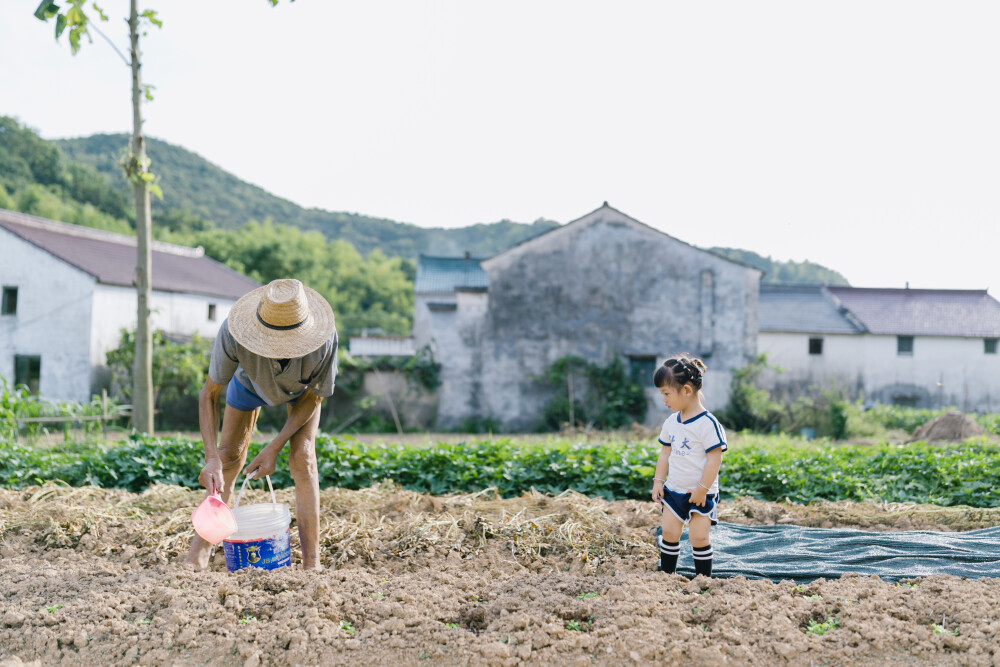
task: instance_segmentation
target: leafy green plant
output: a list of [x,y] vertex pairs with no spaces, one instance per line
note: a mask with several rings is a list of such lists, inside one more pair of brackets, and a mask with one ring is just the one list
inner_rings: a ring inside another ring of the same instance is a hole
[[[543,413],[543,424],[547,429],[558,430],[570,422],[572,413],[572,427],[592,423],[599,429],[613,429],[627,426],[634,421],[642,422],[646,409],[646,401],[644,391],[629,378],[622,360],[616,355],[605,367],[574,356],[564,356],[553,363],[545,374],[539,379],[553,388],[553,396],[547,404]],[[573,394],[571,411],[570,398],[571,390]]]
[[349,634],[354,634],[356,630],[355,626],[350,622],[345,620],[341,620],[339,624],[339,629],[346,631]]
[[450,623],[445,623],[445,627],[452,629],[458,629],[459,625],[458,624],[453,622],[448,622]]
[[[429,445],[364,444],[349,436],[337,437],[321,434],[315,442],[321,486],[360,489],[388,478],[406,489],[433,494],[473,492],[492,487],[503,497],[517,496],[531,489],[556,494],[568,489],[605,499],[648,498],[649,477],[660,446],[610,437],[603,441],[579,442],[554,437],[541,442],[505,438]],[[783,436],[743,435],[725,456],[719,482],[724,495],[806,503],[816,500],[842,500],[928,503],[947,506],[1000,507],[1000,491],[994,482],[1000,475],[1000,447],[982,438],[962,443],[930,446],[925,444],[855,446],[808,443]],[[157,438],[134,434],[115,446],[73,441],[55,450],[0,441],[0,484],[11,489],[58,479],[75,486],[92,485],[140,492],[154,483],[200,488],[196,479],[204,458],[202,443],[179,437]],[[287,466],[280,464],[271,481],[277,486],[293,485]],[[251,443],[249,457],[255,456],[264,443]]]
[[840,621],[835,617],[827,617],[824,622],[819,622],[815,620],[811,620],[808,627],[805,632],[809,635],[821,636],[834,629],[840,625]]
[[566,622],[565,627],[567,630],[574,631],[582,631],[583,629],[582,625],[579,621],[575,620],[571,620]]
[[733,430],[767,431],[776,425],[782,414],[782,406],[771,397],[770,392],[758,386],[758,380],[761,374],[768,370],[781,371],[768,363],[766,354],[761,354],[756,356],[752,362],[733,372],[731,377],[729,402],[725,410],[719,413],[719,418]]
[[[161,426],[170,426],[176,428],[198,428],[197,397],[206,377],[212,340],[200,337],[196,334],[187,342],[172,341],[161,329],[153,332],[153,353],[152,366],[155,407],[163,414],[160,418]],[[118,347],[106,353],[107,364],[112,374],[112,387],[117,397],[125,403],[131,400],[135,351],[135,331],[122,329]]]
[[577,599],[591,599],[600,597],[600,594],[596,593],[581,593],[576,596]]
[[249,615],[244,615],[238,620],[238,624],[243,625],[248,623],[255,622],[258,620],[255,616]]
[[19,420],[51,417],[66,418],[66,422],[60,422],[64,434],[68,437],[70,427],[76,424],[86,438],[102,433],[102,425],[99,420],[82,419],[78,422],[73,421],[73,417],[88,418],[101,416],[105,414],[112,415],[121,414],[122,410],[114,400],[108,400],[103,406],[100,398],[96,397],[88,403],[51,401],[31,393],[25,385],[11,386],[5,378],[0,377],[0,441],[14,441],[20,436],[34,438],[47,430],[42,422],[23,422],[19,424]]

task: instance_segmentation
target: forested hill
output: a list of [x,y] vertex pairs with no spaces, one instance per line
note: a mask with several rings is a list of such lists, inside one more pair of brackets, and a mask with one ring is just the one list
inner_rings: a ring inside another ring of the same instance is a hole
[[[386,256],[414,259],[418,253],[458,256],[467,251],[478,257],[490,257],[520,242],[558,226],[557,222],[542,220],[527,224],[504,221],[452,229],[428,228],[357,214],[304,208],[243,181],[188,150],[151,138],[148,148],[165,196],[162,201],[154,199],[154,234],[161,239],[182,243],[200,243],[223,250],[234,246],[233,241],[205,240],[212,230],[243,230],[248,222],[268,220],[322,233],[327,239],[348,242],[365,256],[377,248]],[[99,135],[78,139],[47,141],[12,118],[0,115],[0,206],[56,220],[130,234],[134,215],[131,194],[118,164],[127,140],[126,135]],[[840,273],[810,262],[779,262],[742,249],[711,248],[716,253],[765,270],[764,282],[794,282],[848,284]],[[217,257],[238,268],[238,260]]]
[[770,283],[797,283],[843,285],[849,285],[848,281],[843,275],[836,271],[807,260],[802,262],[790,261],[785,262],[772,260],[770,256],[764,257],[752,251],[731,248],[713,247],[711,251],[733,260],[748,264],[765,272],[761,282]]
[[[275,223],[295,226],[305,230],[318,230],[329,239],[345,239],[364,255],[377,248],[387,255],[415,258],[418,254],[459,255],[469,250],[474,256],[491,256],[526,239],[558,226],[557,222],[542,220],[527,224],[504,221],[454,229],[430,228],[352,213],[305,208],[241,180],[193,152],[157,139],[147,139],[147,151],[164,194],[163,200],[154,202],[154,214],[168,212],[168,218],[186,219],[185,225],[199,224],[199,219],[222,229],[237,229],[252,220],[272,219]],[[123,189],[127,186],[118,161],[130,138],[124,134],[99,134],[83,138],[60,140],[55,142],[71,160],[92,166],[107,176],[111,183]]]

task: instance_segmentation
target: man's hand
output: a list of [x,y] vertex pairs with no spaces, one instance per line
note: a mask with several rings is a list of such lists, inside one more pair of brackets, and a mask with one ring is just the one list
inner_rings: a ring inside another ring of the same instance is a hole
[[281,448],[275,449],[268,445],[244,468],[244,475],[251,476],[255,479],[259,479],[271,475],[275,472],[277,459],[277,455]]
[[696,506],[705,507],[707,489],[702,488],[700,485],[690,491],[691,497],[690,502]]
[[199,483],[211,493],[221,492],[224,487],[223,471],[221,461],[218,457],[214,457],[207,460],[198,477]]

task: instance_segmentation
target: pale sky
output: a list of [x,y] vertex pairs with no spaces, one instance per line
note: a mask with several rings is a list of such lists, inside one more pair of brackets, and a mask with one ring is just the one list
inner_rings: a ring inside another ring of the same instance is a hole
[[[525,2],[300,0],[273,8],[264,0],[166,0],[140,4],[158,10],[165,25],[144,39],[144,78],[156,86],[156,100],[144,107],[147,134],[188,148],[241,178],[302,205],[381,216],[424,226],[454,227],[506,218],[527,223],[541,217],[568,222],[608,202],[625,213],[694,245],[746,248],[777,259],[812,260],[840,271],[856,286],[986,288],[1000,296],[997,256],[1000,168],[999,4],[994,2],[613,2],[536,0]],[[129,69],[98,35],[73,58],[65,38],[56,44],[52,26],[32,18],[39,0],[0,0],[0,114],[13,115],[48,139],[131,130]],[[102,6],[113,18],[103,29],[125,51],[124,0],[105,0]]]

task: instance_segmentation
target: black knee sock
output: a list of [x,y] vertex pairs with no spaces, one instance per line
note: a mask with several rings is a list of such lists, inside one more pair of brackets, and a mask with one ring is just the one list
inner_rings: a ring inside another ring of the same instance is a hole
[[668,573],[674,573],[676,570],[676,565],[679,554],[679,542],[664,542],[662,535],[658,537],[658,545],[660,553],[660,563],[659,570]]
[[703,575],[711,578],[713,555],[713,551],[711,545],[707,545],[703,547],[692,547],[696,575]]

